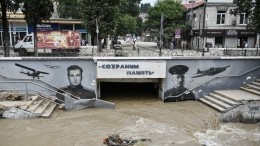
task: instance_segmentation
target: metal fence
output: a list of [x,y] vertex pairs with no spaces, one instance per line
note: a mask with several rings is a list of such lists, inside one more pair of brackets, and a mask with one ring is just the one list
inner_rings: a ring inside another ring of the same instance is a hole
[[[46,57],[68,57],[72,56],[75,57],[79,56],[100,57],[163,57],[184,56],[194,56],[201,57],[206,56],[204,57],[225,56],[260,56],[260,52],[258,48],[252,49],[243,49],[239,48],[235,49],[233,48],[217,49],[202,50],[195,50],[173,49],[161,49],[161,50],[155,47],[148,48],[140,47],[135,47],[135,48],[131,46],[124,47],[121,49],[103,49],[99,51],[96,46],[90,46],[79,49],[81,51],[77,53],[73,52],[67,52],[51,53],[47,53],[43,54],[39,53],[39,56]],[[13,57],[17,57],[20,55],[17,53],[15,53],[11,48],[10,52],[10,56]],[[4,55],[4,51],[0,49],[0,56],[3,57]]]

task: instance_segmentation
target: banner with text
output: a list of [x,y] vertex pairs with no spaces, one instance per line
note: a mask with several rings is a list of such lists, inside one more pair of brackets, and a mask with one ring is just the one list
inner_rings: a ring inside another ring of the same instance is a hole
[[151,62],[147,61],[133,61],[129,62],[125,61],[126,62],[116,61],[98,61],[97,64],[97,78],[165,78],[166,76],[166,62],[164,61],[156,61]]

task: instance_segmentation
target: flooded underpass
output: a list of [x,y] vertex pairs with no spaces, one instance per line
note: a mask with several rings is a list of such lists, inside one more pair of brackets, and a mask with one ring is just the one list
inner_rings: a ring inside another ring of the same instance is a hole
[[101,95],[101,99],[110,101],[117,100],[136,101],[134,100],[146,99],[151,100],[149,99],[156,100],[161,100],[158,95],[159,91],[158,83],[143,83],[123,82],[101,82],[100,89]]
[[48,145],[52,146],[104,146],[103,139],[112,134],[119,134],[121,138],[137,140],[140,139],[148,139],[152,141],[143,141],[141,146],[166,146],[185,145],[200,146],[200,145],[215,146],[227,145],[234,146],[240,145],[247,146],[256,146],[260,145],[260,128],[259,124],[248,124],[230,123],[224,124],[219,122],[218,117],[221,114],[198,101],[170,102],[164,103],[158,96],[158,87],[156,83],[119,83],[103,82],[101,85],[101,95],[102,99],[115,103],[115,109],[85,109],[70,111],[56,111],[51,118],[45,119],[24,119],[20,120],[8,119],[1,119],[0,124],[1,128],[0,133],[0,145],[21,146],[33,146],[37,145],[42,146]]

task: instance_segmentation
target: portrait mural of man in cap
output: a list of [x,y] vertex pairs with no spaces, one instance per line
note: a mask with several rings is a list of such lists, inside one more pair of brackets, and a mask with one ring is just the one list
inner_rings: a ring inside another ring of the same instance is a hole
[[191,100],[195,100],[195,95],[186,88],[184,86],[185,81],[185,77],[184,74],[190,69],[187,66],[183,65],[177,65],[170,67],[168,71],[172,76],[173,81],[175,84],[176,85],[172,88],[168,90],[164,93],[164,101],[166,102],[170,102]]

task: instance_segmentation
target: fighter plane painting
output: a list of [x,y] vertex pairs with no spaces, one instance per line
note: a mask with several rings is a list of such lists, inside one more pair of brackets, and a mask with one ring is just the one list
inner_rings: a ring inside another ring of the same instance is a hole
[[199,69],[197,69],[197,73],[195,74],[200,74],[195,76],[191,77],[194,78],[205,76],[211,76],[215,75],[224,71],[229,67],[231,66],[229,65],[230,66],[220,67],[216,67],[218,68],[213,67],[207,70],[202,71]]
[[[40,77],[44,77],[39,75],[42,74],[49,74],[49,73],[41,71],[38,71],[34,69],[17,63],[15,63],[15,65],[22,68],[22,72],[21,70],[20,73],[27,74],[25,75],[32,76],[34,80],[34,78],[36,78],[40,79]],[[25,72],[24,73],[23,69],[25,69],[29,71]]]

